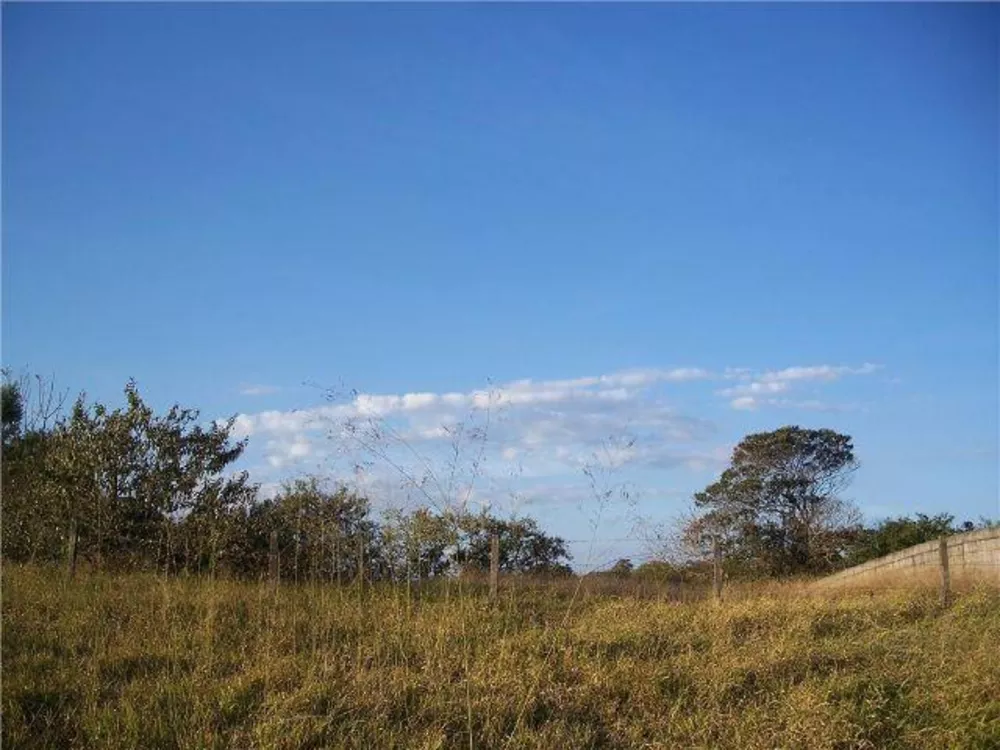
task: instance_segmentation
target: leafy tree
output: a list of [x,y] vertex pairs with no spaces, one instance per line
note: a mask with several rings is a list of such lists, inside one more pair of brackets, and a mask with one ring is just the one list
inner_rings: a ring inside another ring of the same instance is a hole
[[56,489],[51,476],[49,457],[54,445],[49,433],[29,432],[22,435],[13,436],[3,450],[2,463],[2,498],[3,518],[2,551],[6,559],[26,561],[42,560],[58,557],[65,542],[59,527],[61,516],[51,499]]
[[426,508],[386,515],[380,525],[372,518],[369,500],[339,486],[329,489],[316,477],[287,483],[276,497],[257,502],[257,489],[245,472],[231,472],[247,442],[230,440],[234,420],[202,424],[198,411],[175,405],[159,415],[144,402],[134,381],[126,384],[124,405],[113,409],[80,395],[64,417],[61,411],[64,398],[42,378],[12,380],[3,372],[2,553],[6,561],[55,561],[64,559],[72,536],[77,556],[99,568],[151,568],[175,572],[262,576],[269,570],[272,534],[277,538],[281,578],[294,581],[354,581],[362,571],[370,579],[409,581],[451,574],[464,565],[488,569],[491,534],[500,536],[501,570],[510,573],[568,573],[566,542],[543,532],[533,518],[505,520],[448,509],[438,513]]
[[23,395],[17,383],[8,381],[5,379],[0,388],[0,418],[2,418],[2,444],[4,449],[10,447],[19,436],[24,416],[24,402]]
[[386,514],[381,530],[383,552],[389,571],[389,577],[398,581],[412,581],[442,576],[449,572],[451,565],[449,551],[455,548],[457,541],[456,527],[451,515],[436,514],[426,508],[419,508],[411,512],[391,511]]
[[616,577],[623,578],[627,578],[633,573],[634,565],[630,559],[622,558],[617,561],[611,568],[610,573]]
[[856,565],[922,543],[935,540],[943,536],[989,527],[990,522],[984,519],[978,524],[967,520],[958,526],[953,515],[945,513],[931,516],[918,512],[914,518],[903,516],[885,519],[873,527],[861,529],[858,533],[844,562],[845,566]]
[[177,514],[167,528],[171,535],[169,564],[171,569],[192,572],[208,571],[212,576],[221,569],[236,574],[242,572],[246,536],[248,532],[247,514],[256,496],[256,486],[252,485],[244,472],[230,477],[218,477],[207,482],[198,496],[198,501],[190,506],[183,515]]
[[838,564],[858,526],[859,513],[837,494],[845,487],[857,465],[850,437],[827,429],[811,430],[789,425],[772,432],[747,435],[734,450],[731,463],[718,480],[694,496],[695,509],[700,513],[690,520],[685,529],[687,541],[704,552],[713,541],[722,545],[729,567],[750,573],[784,575],[828,570]]
[[462,533],[462,544],[455,557],[457,563],[484,571],[489,569],[491,537],[494,533],[498,534],[500,571],[506,573],[551,574],[563,575],[571,572],[567,563],[570,556],[563,539],[545,534],[539,527],[536,520],[529,517],[504,520],[483,513],[475,515],[470,514],[460,518],[459,523]]
[[[134,382],[125,386],[126,407],[110,410],[100,403],[89,404],[83,394],[76,401],[69,416],[45,428],[24,433],[6,464],[14,464],[4,471],[4,521],[15,529],[13,544],[4,539],[4,555],[12,559],[58,559],[63,555],[70,527],[77,529],[79,554],[100,568],[110,561],[119,566],[162,565],[169,570],[176,559],[175,534],[178,519],[186,514],[247,502],[255,492],[246,475],[226,476],[223,472],[241,455],[246,442],[230,443],[232,421],[204,426],[198,424],[199,412],[175,406],[159,417],[142,400]],[[218,536],[218,527],[208,532],[210,546]]]
[[230,570],[239,575],[262,575],[268,570],[271,532],[277,535],[281,578],[292,581],[355,581],[363,565],[366,578],[383,578],[385,567],[376,522],[370,518],[370,501],[341,487],[326,489],[318,478],[310,477],[288,482],[275,497],[258,502],[249,507],[243,519],[243,531],[232,552]]
[[24,375],[15,380],[8,369],[4,369],[0,405],[3,425],[2,444],[2,473],[3,521],[2,550],[6,559],[35,561],[59,554],[65,543],[58,524],[60,517],[50,501],[54,488],[50,466],[53,443],[50,427],[60,414],[65,395],[56,393],[54,385],[41,377]]
[[0,398],[0,410],[2,414],[4,446],[7,447],[9,440],[31,433],[43,433],[49,431],[61,417],[68,392],[57,390],[54,379],[41,376],[24,373],[15,379],[9,368],[1,368],[0,373],[2,377],[2,398]]
[[685,565],[659,560],[650,560],[637,567],[633,572],[633,576],[639,580],[658,583],[678,583],[703,578],[702,572],[703,564],[698,563]]
[[[100,403],[88,407],[82,399],[77,402],[71,418],[61,434],[65,464],[84,507],[76,509],[77,518],[86,533],[81,534],[81,551],[90,553],[98,564],[108,554],[121,564],[137,564],[141,561],[172,567],[177,556],[176,521],[179,516],[193,513],[202,518],[220,520],[219,510],[249,500],[254,491],[245,474],[227,477],[222,474],[243,452],[246,441],[229,444],[232,421],[204,426],[198,424],[199,412],[175,405],[159,417],[143,401],[132,381],[125,388],[126,408],[110,411]],[[205,538],[198,541],[211,548],[220,529],[203,523]],[[209,554],[210,566],[214,565],[215,555]]]
[[61,416],[65,393],[58,392],[52,380],[24,374],[15,379],[10,370],[3,368],[0,395],[0,415],[2,419],[2,463],[3,524],[2,547],[4,558],[26,560],[46,559],[53,550],[61,549],[66,540],[60,537],[59,521],[50,502],[53,487],[49,460],[53,443],[51,429]]

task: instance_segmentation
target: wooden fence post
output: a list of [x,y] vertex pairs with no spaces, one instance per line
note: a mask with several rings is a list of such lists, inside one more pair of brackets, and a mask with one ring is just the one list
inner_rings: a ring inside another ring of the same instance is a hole
[[490,541],[490,565],[489,588],[489,596],[491,600],[496,600],[498,595],[499,565],[499,538],[498,534],[494,532],[491,536]]
[[721,548],[719,544],[718,537],[713,537],[713,593],[715,601],[720,601],[722,597],[722,583]]
[[269,576],[273,587],[278,585],[280,573],[280,568],[278,542],[278,534],[276,530],[271,530],[269,538]]
[[950,599],[950,580],[949,561],[947,537],[943,536],[939,540],[939,554],[940,560],[941,582],[940,600],[943,607],[947,607]]
[[67,541],[66,557],[67,573],[69,579],[73,579],[75,575],[77,550],[77,522],[75,517],[71,519],[70,524]]

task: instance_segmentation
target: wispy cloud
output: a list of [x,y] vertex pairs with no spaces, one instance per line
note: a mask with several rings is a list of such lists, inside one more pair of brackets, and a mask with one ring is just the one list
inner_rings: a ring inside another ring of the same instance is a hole
[[492,388],[464,392],[387,394],[356,393],[347,403],[334,403],[305,410],[273,411],[239,414],[235,428],[243,437],[259,433],[294,433],[328,427],[331,421],[364,418],[400,418],[418,428],[410,437],[420,437],[422,426],[425,439],[445,437],[437,428],[461,418],[469,410],[499,410],[525,407],[564,408],[570,411],[580,411],[583,404],[625,404],[634,401],[643,390],[658,383],[680,383],[711,378],[710,372],[696,368],[629,370],[611,374],[562,380],[537,381],[529,379],[515,381]]
[[241,386],[239,390],[240,395],[247,396],[259,396],[272,394],[277,392],[280,390],[277,386],[273,386],[257,384]]
[[[523,379],[472,391],[416,392],[393,394],[352,393],[348,398],[301,410],[248,412],[237,416],[234,430],[239,437],[254,436],[252,444],[261,447],[265,464],[275,471],[286,471],[325,460],[344,460],[358,424],[389,437],[400,462],[422,457],[435,466],[443,466],[457,438],[456,425],[483,426],[489,414],[489,435],[481,457],[494,474],[529,481],[577,473],[600,453],[635,470],[703,472],[720,468],[728,457],[716,447],[717,427],[711,420],[678,410],[687,390],[698,382],[736,382],[716,392],[738,411],[771,408],[824,411],[852,408],[812,398],[794,398],[791,391],[803,384],[823,384],[850,375],[866,375],[879,367],[867,364],[856,367],[823,365],[759,371],[733,367],[719,373],[696,367],[633,369],[592,376],[546,380]],[[609,436],[630,436],[629,445],[611,457],[607,450]]]
[[825,403],[815,399],[799,400],[776,398],[774,394],[783,394],[804,383],[811,382],[818,383],[835,381],[846,376],[858,376],[871,374],[881,369],[880,365],[866,363],[857,367],[823,365],[787,368],[756,373],[746,369],[728,369],[725,374],[726,379],[742,381],[736,385],[719,390],[717,394],[731,399],[730,406],[738,410],[753,410],[766,406],[807,410],[842,410],[846,407]]
[[741,396],[732,400],[730,404],[735,410],[753,411],[765,407],[771,407],[783,409],[792,409],[804,411],[835,412],[855,411],[858,407],[853,404],[836,404],[824,402],[816,399],[799,400],[780,398],[764,398],[752,396]]
[[[700,367],[638,369],[569,379],[547,380],[521,379],[490,388],[463,392],[415,392],[399,394],[355,393],[349,399],[307,409],[284,411],[275,410],[238,414],[235,425],[236,435],[261,437],[268,464],[279,470],[332,451],[331,445],[346,438],[348,425],[374,424],[391,431],[395,442],[430,452],[439,451],[455,438],[454,426],[490,414],[490,457],[495,464],[514,465],[526,476],[543,476],[578,470],[607,436],[628,431],[638,434],[646,447],[633,457],[636,462],[651,467],[683,466],[685,461],[698,458],[688,447],[714,433],[714,426],[705,420],[680,413],[653,389],[657,386],[672,388],[714,376]],[[321,441],[328,440],[324,452]]]

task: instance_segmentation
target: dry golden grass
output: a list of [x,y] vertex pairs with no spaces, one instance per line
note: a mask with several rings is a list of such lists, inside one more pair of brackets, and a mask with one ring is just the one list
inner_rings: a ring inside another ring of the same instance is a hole
[[[816,588],[829,590],[880,591],[891,589],[922,587],[940,587],[941,579],[940,568],[932,565],[915,569],[902,568],[896,569],[883,569],[845,578],[820,579],[813,584]],[[988,566],[979,567],[953,567],[949,574],[951,588],[957,591],[967,590],[981,584],[990,584],[1000,587],[1000,569]]]
[[1000,748],[1000,591],[984,585],[961,592],[949,609],[940,608],[934,589],[812,596],[804,584],[734,588],[722,604],[591,595],[573,597],[565,587],[508,589],[494,605],[480,591],[438,588],[410,601],[402,589],[346,590],[322,587],[284,587],[152,577],[84,575],[69,586],[55,570],[7,566],[3,574],[3,747],[8,748],[746,748]]

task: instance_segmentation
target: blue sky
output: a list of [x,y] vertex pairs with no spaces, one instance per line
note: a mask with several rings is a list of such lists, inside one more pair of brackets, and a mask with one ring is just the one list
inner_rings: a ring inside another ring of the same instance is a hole
[[[445,455],[434,428],[464,418],[487,382],[503,386],[481,496],[513,497],[554,531],[573,539],[587,537],[592,510],[579,466],[613,433],[637,438],[617,476],[637,486],[641,514],[667,519],[718,472],[741,435],[790,423],[834,428],[852,434],[862,466],[848,494],[870,515],[950,511],[963,518],[998,514],[998,8],[984,5],[452,5],[6,4],[3,9],[3,363],[55,375],[61,384],[113,403],[131,376],[154,405],[197,405],[208,418],[237,414],[250,443],[245,465],[265,484],[306,470],[341,471],[329,434],[336,420],[365,414],[387,419],[436,463]],[[372,395],[332,409],[307,382],[338,385]],[[615,507],[602,519],[601,538],[625,537],[629,513]],[[601,546],[598,556],[639,553],[635,541]]]

